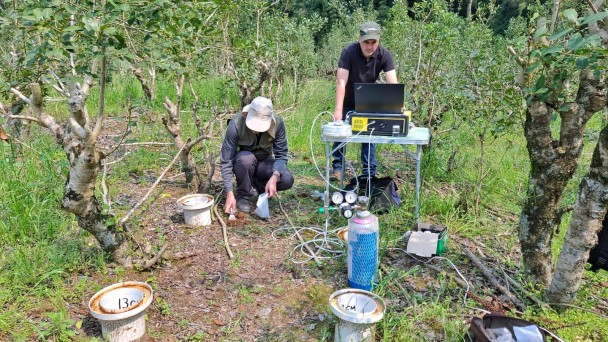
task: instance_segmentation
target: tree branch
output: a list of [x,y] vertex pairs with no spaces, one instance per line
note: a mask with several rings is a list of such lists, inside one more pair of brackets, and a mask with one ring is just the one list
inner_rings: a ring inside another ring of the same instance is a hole
[[598,13],[598,9],[595,6],[591,0],[586,0],[591,9],[594,14],[597,14]]
[[508,46],[507,49],[510,54],[515,57],[518,64],[522,66],[525,66],[525,62],[524,59],[519,56],[512,46]]
[[48,69],[48,71],[57,81],[60,87],[61,91],[58,91],[62,94],[68,97],[69,97],[69,92],[68,90],[63,83],[60,78],[55,72],[50,69]]
[[219,203],[217,201],[219,198],[219,196],[217,197],[215,205],[213,206],[213,210],[217,218],[221,225],[223,234],[225,247],[230,259],[234,259],[234,256],[229,245],[229,243],[227,235],[227,227],[225,223],[219,214],[217,210],[217,207]]
[[559,11],[561,0],[553,0],[552,19],[550,27],[550,31],[551,33],[554,32],[559,12]]
[[125,131],[121,137],[120,141],[118,143],[115,147],[110,149],[110,152],[104,153],[106,155],[111,155],[115,150],[119,148],[129,132],[129,127],[132,110],[132,107],[129,105],[128,115],[127,120],[127,124],[125,128]]
[[34,117],[29,116],[15,115],[8,115],[8,118],[12,119],[25,120],[37,122],[38,124],[42,124],[42,122],[38,119]]
[[10,91],[22,100],[22,101],[31,106],[32,105],[32,101],[24,95],[18,90],[15,88],[11,88]]
[[483,264],[468,248],[463,245],[462,247],[465,253],[471,260],[479,269],[485,277],[489,280],[491,284],[499,290],[508,297],[510,301],[514,303],[520,311],[525,311],[525,305],[507,289],[498,282],[489,269],[483,265]]
[[73,117],[68,118],[68,122],[72,130],[78,137],[82,139],[86,139],[88,133],[87,132]]
[[97,138],[101,131],[104,118],[105,100],[106,83],[107,71],[107,61],[106,50],[105,46],[102,46],[102,53],[103,55],[101,64],[100,89],[99,99],[98,106],[98,114],[97,114],[95,126],[91,135],[90,136],[90,141],[96,141]]
[[135,211],[136,209],[140,207],[143,203],[150,195],[155,188],[164,176],[177,160],[182,152],[183,146],[182,146],[173,159],[157,179],[153,185],[137,204],[127,213],[124,218],[119,221],[120,225],[123,226],[128,221]]
[[146,262],[141,266],[142,270],[146,270],[148,269],[158,262],[158,261],[166,250],[168,246],[168,243],[165,243],[161,248],[160,250],[153,258]]

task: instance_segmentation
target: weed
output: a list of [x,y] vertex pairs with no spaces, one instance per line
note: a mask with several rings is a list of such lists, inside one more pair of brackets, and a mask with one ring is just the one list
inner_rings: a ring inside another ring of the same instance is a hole
[[230,264],[232,269],[237,269],[241,267],[243,262],[242,260],[240,251],[236,251],[234,259],[231,259]]
[[229,322],[226,326],[221,329],[226,335],[227,336],[229,336],[235,332],[245,314],[241,313],[237,318],[238,319]]
[[251,290],[245,286],[241,286],[238,291],[238,299],[237,299],[239,304],[250,304],[254,302],[255,298],[252,294]]
[[156,297],[156,305],[159,311],[163,316],[167,316],[171,314],[171,308],[169,304],[165,299],[160,297]]
[[199,331],[192,335],[186,336],[184,340],[188,342],[200,342],[209,340],[209,335],[205,332],[203,332]]
[[51,312],[46,314],[48,321],[42,322],[40,324],[39,332],[39,337],[44,340],[48,340],[56,338],[60,341],[68,341],[77,334],[72,329],[72,327],[75,323],[75,321],[69,318],[68,314],[64,311],[57,312]]
[[328,303],[328,299],[333,292],[334,292],[333,288],[328,285],[324,284],[314,284],[307,293],[307,297],[310,299],[312,308],[318,313],[329,312]]

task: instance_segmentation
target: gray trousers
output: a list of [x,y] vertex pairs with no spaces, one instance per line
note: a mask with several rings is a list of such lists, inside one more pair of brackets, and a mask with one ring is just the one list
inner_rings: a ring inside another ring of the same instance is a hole
[[[245,199],[249,200],[253,195],[253,188],[254,186],[259,195],[265,192],[265,187],[273,172],[272,168],[274,163],[274,158],[268,158],[259,162],[254,154],[248,151],[241,151],[236,154],[233,164],[233,171],[235,175],[237,183],[237,190],[236,195],[237,199]],[[289,189],[293,186],[294,178],[288,169],[281,176],[277,184],[277,191],[281,191]]]

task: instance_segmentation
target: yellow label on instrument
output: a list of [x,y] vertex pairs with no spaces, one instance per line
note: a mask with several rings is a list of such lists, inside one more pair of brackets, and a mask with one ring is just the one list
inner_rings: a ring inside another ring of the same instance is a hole
[[368,118],[362,117],[353,117],[351,121],[352,121],[352,130],[355,131],[367,131],[368,122]]
[[412,111],[408,111],[410,110],[406,111],[403,111],[403,114],[408,117],[409,122],[413,121],[412,120]]

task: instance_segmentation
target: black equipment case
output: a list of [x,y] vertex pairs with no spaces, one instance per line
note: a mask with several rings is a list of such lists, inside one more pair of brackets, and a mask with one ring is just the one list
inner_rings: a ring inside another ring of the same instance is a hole
[[353,134],[358,134],[384,136],[389,136],[404,137],[408,135],[409,123],[409,116],[403,113],[363,113],[353,112],[347,115],[347,121],[351,124]]

